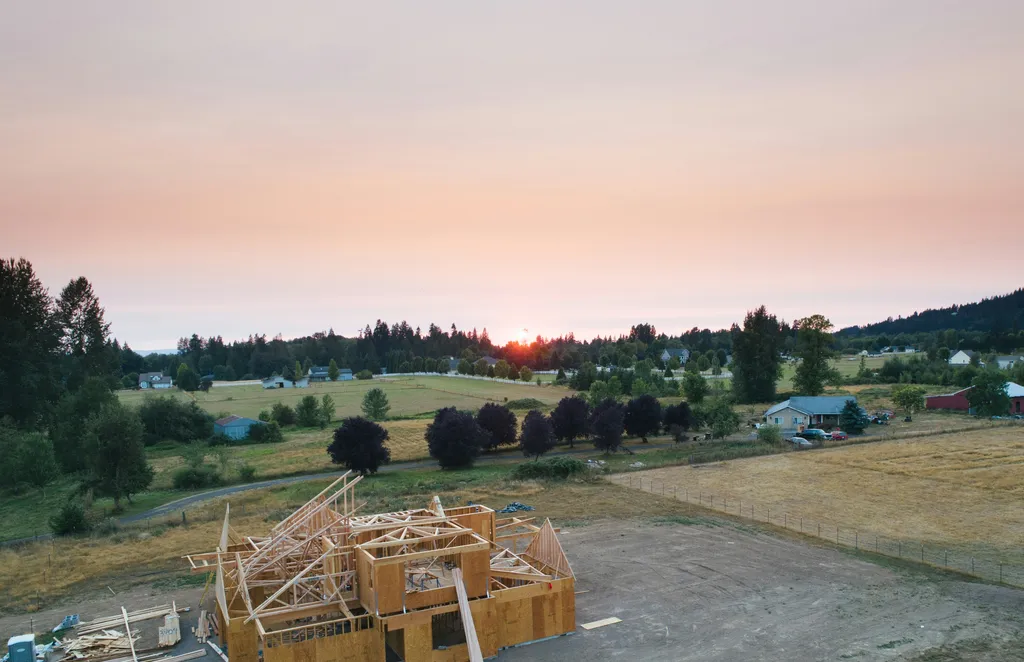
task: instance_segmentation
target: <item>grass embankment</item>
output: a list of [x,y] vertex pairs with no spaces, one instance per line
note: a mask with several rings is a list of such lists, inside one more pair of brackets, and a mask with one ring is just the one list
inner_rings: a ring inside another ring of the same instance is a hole
[[[155,523],[108,536],[78,539],[62,539],[11,549],[0,549],[0,590],[6,599],[0,610],[19,611],[53,602],[63,596],[112,586],[116,591],[131,585],[178,581],[185,577],[183,554],[209,550],[216,545],[224,513],[224,499],[189,511],[186,527],[176,518],[173,525]],[[359,512],[371,513],[425,506],[436,493],[445,505],[463,505],[471,501],[497,509],[514,500],[533,505],[537,509],[522,516],[549,517],[557,524],[582,525],[597,519],[612,517],[659,517],[688,516],[697,510],[686,504],[593,480],[562,482],[515,481],[510,478],[513,466],[499,465],[456,471],[421,470],[383,474],[365,479],[356,486],[357,503],[366,502]],[[256,536],[266,534],[274,524],[325,487],[329,481],[310,482],[249,492],[231,497],[231,525],[237,531]]]

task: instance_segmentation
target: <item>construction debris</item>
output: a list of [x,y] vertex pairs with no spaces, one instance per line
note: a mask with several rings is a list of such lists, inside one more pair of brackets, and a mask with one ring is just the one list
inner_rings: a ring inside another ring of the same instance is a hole
[[212,623],[213,619],[211,614],[204,609],[200,611],[200,612],[196,627],[193,628],[193,633],[196,637],[199,643],[206,643],[212,632],[213,628]]
[[80,618],[78,614],[74,614],[64,617],[63,621],[53,628],[51,632],[57,632],[63,630],[69,629],[76,626],[80,623]]
[[[80,623],[76,628],[79,635],[92,633],[115,627],[123,626],[124,620],[122,615],[103,617],[92,621]],[[127,613],[129,623],[134,623],[140,621],[161,617],[169,613],[173,607],[177,613],[190,611],[188,607],[178,608],[174,605],[162,605],[157,607]]]
[[532,511],[535,509],[531,506],[529,506],[516,501],[514,501],[505,507],[495,512],[500,513],[504,513],[504,514],[517,512],[522,511]]

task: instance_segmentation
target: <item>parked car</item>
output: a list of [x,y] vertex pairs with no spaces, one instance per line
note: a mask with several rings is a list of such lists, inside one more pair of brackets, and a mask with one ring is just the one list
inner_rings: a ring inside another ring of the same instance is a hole
[[831,433],[831,439],[834,441],[842,441],[848,439],[848,434],[840,430],[833,430]]
[[798,448],[812,448],[816,445],[812,441],[798,436],[794,436],[790,441]]
[[806,429],[798,435],[804,439],[823,440],[830,438],[828,434],[824,430],[811,428],[812,429]]

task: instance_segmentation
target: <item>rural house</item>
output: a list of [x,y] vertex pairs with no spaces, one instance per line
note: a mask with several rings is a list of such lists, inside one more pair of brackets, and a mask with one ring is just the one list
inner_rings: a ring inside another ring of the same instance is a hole
[[[970,412],[971,410],[967,396],[973,386],[949,394],[926,396],[926,409],[934,409],[964,411]],[[1024,414],[1024,387],[1012,382],[1007,382],[1004,387],[1010,399],[1010,408],[1008,414]]]
[[304,377],[296,381],[285,379],[284,377],[275,375],[269,378],[262,380],[262,385],[264,389],[284,388],[307,388],[309,385],[309,377]]
[[222,434],[233,440],[241,440],[248,437],[250,428],[255,425],[263,425],[263,422],[254,419],[232,415],[214,421],[214,434]]
[[[329,366],[314,366],[310,368],[309,379],[312,382],[323,382],[330,381],[329,372]],[[338,381],[349,381],[353,379],[352,369],[344,368],[339,369]]]
[[947,363],[952,366],[966,366],[970,364],[972,359],[978,354],[971,350],[960,350],[951,355]]
[[682,366],[690,359],[690,353],[689,349],[673,348],[663,350],[660,356],[661,361],[666,363],[673,358],[678,358]]
[[1024,363],[1024,356],[998,356],[996,359],[998,366],[1000,370],[1010,370],[1016,365]]
[[163,372],[152,372],[148,373],[143,373],[139,375],[139,380],[138,385],[140,389],[168,389],[172,387],[173,381],[171,377],[163,375]]
[[816,397],[794,397],[775,405],[767,410],[765,417],[767,423],[779,426],[784,430],[792,430],[801,431],[807,427],[837,427],[840,413],[848,401],[856,402],[856,398],[852,396],[818,396]]

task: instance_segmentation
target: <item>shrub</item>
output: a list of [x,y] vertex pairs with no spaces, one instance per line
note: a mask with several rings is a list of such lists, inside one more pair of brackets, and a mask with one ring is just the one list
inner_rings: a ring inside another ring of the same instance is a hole
[[249,483],[255,480],[257,473],[257,469],[249,464],[244,464],[239,467],[239,476],[241,481],[245,483]]
[[139,409],[139,414],[144,430],[144,443],[148,446],[165,439],[186,443],[196,440],[205,440],[212,436],[214,417],[202,409],[194,401],[186,402],[166,396],[145,398]]
[[532,381],[533,377],[533,373],[531,369],[525,366],[520,369],[520,380],[524,382],[528,382]]
[[272,419],[271,411],[264,409],[259,412],[258,420],[265,422],[269,422],[274,419]]
[[226,446],[231,444],[233,440],[224,433],[217,433],[212,436],[208,441],[209,446]]
[[222,481],[220,473],[213,467],[207,465],[203,465],[198,467],[193,467],[189,466],[178,469],[173,475],[173,485],[175,489],[193,489],[220,485]]
[[271,419],[277,422],[280,426],[291,425],[295,424],[297,419],[295,411],[291,407],[280,402],[279,402],[272,405],[271,415]]
[[545,403],[535,398],[523,398],[519,399],[514,399],[506,402],[506,406],[510,409],[521,410],[540,409],[544,407]]
[[279,425],[276,421],[272,421],[262,425],[253,425],[249,428],[248,435],[248,441],[259,444],[266,443],[277,443],[283,441],[283,436]]
[[373,375],[369,370],[364,369],[355,374],[356,379],[361,380],[367,380],[372,379]]
[[86,515],[84,507],[78,501],[69,501],[62,506],[60,511],[50,518],[49,524],[54,535],[62,536],[88,533],[92,527]]
[[470,467],[488,440],[487,432],[482,429],[470,413],[457,411],[453,406],[438,411],[425,433],[430,455],[437,460],[442,468]]
[[493,449],[501,445],[512,445],[516,443],[517,429],[517,420],[515,415],[508,407],[495,403],[486,403],[478,412],[476,418],[477,423],[489,434],[489,440],[485,448]]
[[548,458],[534,462],[526,462],[516,467],[512,473],[512,477],[517,480],[552,479],[565,479],[575,475],[585,474],[587,470],[585,463],[576,459],[564,457]]
[[340,464],[353,471],[357,471],[363,475],[376,473],[380,465],[390,462],[390,450],[385,444],[389,436],[388,431],[378,424],[362,417],[350,417],[343,420],[342,424],[335,430],[332,443],[326,448],[334,464]]
[[757,431],[757,437],[759,441],[770,444],[775,445],[781,444],[783,440],[782,432],[780,427],[775,425],[762,425]]

